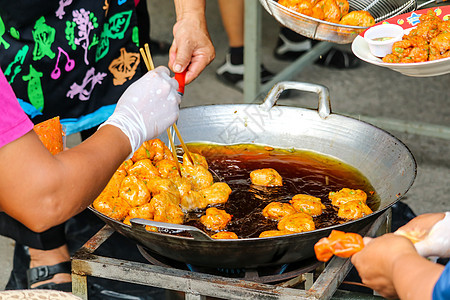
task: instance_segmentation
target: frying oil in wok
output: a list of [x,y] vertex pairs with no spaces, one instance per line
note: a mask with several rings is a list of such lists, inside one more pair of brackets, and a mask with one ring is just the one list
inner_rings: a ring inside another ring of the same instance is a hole
[[[232,215],[232,219],[225,230],[234,232],[241,238],[251,238],[258,237],[263,230],[277,230],[277,222],[264,218],[261,211],[271,202],[276,201],[288,203],[295,194],[307,194],[320,198],[326,208],[320,216],[313,218],[317,229],[341,223],[346,221],[337,217],[337,209],[332,206],[328,196],[329,192],[339,190],[345,187],[364,190],[368,194],[367,204],[374,211],[378,208],[379,202],[373,188],[367,179],[356,169],[336,159],[309,151],[289,149],[280,149],[252,144],[230,145],[218,145],[198,143],[192,143],[187,145],[191,152],[198,153],[206,157],[210,169],[223,179],[231,188],[232,192],[227,203],[216,207]],[[249,175],[251,171],[263,168],[273,168],[283,177],[283,187],[266,187],[252,185]],[[211,234],[216,232],[208,232],[199,220],[204,211],[188,213],[185,224],[195,226]]]

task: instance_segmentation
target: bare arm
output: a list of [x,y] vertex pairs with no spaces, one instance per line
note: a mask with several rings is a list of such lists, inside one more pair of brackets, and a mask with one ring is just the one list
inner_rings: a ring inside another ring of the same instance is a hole
[[34,231],[40,232],[63,222],[82,211],[91,203],[104,187],[122,161],[123,161],[132,150],[127,136],[117,127],[106,125],[90,138],[81,144],[71,149],[52,156],[40,141],[35,132],[31,131],[21,138],[0,148],[0,173],[5,174],[0,182],[0,210],[4,211]]
[[0,148],[0,209],[34,231],[42,231],[61,223],[85,209],[99,194],[120,164],[145,141],[154,138],[175,122],[178,117],[180,98],[176,90],[177,82],[169,76],[169,70],[164,67],[159,67],[146,74],[127,89],[120,98],[113,113],[94,135],[80,145],[52,156],[39,139],[36,133],[32,131]]
[[175,72],[181,72],[187,68],[186,79],[186,85],[194,80],[215,57],[215,52],[207,28],[205,13],[205,0],[174,0],[177,17],[177,21],[173,28],[174,40],[169,55],[169,67]]

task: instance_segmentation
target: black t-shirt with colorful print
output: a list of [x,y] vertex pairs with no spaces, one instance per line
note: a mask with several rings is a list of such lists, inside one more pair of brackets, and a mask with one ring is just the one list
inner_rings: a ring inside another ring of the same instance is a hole
[[111,115],[120,96],[131,83],[141,77],[138,31],[134,0],[106,0],[102,1],[82,0],[36,1],[26,0],[4,1],[0,2],[0,66],[13,89],[22,107],[35,124],[55,116],[60,116],[68,134],[91,128],[103,122]]

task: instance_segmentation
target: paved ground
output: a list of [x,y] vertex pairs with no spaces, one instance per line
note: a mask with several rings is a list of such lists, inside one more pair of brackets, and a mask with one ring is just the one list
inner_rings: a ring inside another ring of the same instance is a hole
[[[448,104],[450,75],[426,78],[407,77],[393,71],[364,63],[359,68],[352,70],[334,70],[312,65],[306,68],[292,80],[322,84],[330,88],[332,108],[334,112],[363,116],[391,118],[418,123],[428,123],[450,127],[450,108]],[[410,148],[418,163],[418,171],[416,180],[405,201],[410,205],[417,214],[440,211],[449,209],[450,179],[450,140],[426,137],[389,130]],[[227,47],[227,40],[222,26],[216,1],[208,1],[207,13],[210,33],[217,52],[217,58],[202,74],[199,78],[186,88],[182,106],[192,106],[218,103],[225,104],[243,102],[241,93],[219,82],[215,77],[215,70],[222,63]],[[152,34],[155,39],[171,40],[171,25],[175,17],[171,1],[149,0],[150,9],[158,7],[158,14],[152,13]],[[273,58],[272,53],[278,34],[278,24],[264,12],[263,17],[263,61],[268,69],[277,73],[289,64]],[[0,291],[4,286],[9,274],[13,242],[5,238],[0,238]],[[316,107],[316,100],[312,95],[301,93],[293,93],[290,98],[281,100],[281,104],[304,107]],[[167,57],[154,57],[155,65],[167,64]],[[77,135],[69,138],[71,144],[75,144],[79,141]]]

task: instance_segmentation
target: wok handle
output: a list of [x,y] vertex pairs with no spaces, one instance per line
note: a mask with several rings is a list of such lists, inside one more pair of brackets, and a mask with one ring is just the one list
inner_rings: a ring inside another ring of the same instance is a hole
[[134,229],[141,230],[145,230],[145,226],[151,226],[159,228],[157,229],[162,229],[177,230],[187,232],[196,240],[203,241],[209,241],[214,240],[202,231],[196,227],[176,224],[161,222],[154,221],[138,218],[131,218],[130,222],[132,226],[132,230]]
[[274,85],[267,95],[264,101],[260,106],[261,109],[268,111],[275,105],[280,96],[283,91],[292,89],[301,91],[312,92],[317,94],[319,98],[318,103],[318,112],[319,116],[323,119],[327,118],[331,113],[330,97],[328,88],[322,85],[301,82],[289,81],[283,81]]

